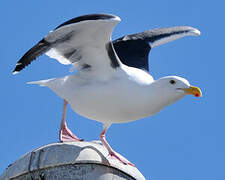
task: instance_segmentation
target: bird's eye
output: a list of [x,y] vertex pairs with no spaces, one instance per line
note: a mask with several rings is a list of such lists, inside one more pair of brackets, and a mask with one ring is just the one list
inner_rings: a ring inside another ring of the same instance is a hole
[[174,80],[170,80],[170,84],[175,84],[176,82]]

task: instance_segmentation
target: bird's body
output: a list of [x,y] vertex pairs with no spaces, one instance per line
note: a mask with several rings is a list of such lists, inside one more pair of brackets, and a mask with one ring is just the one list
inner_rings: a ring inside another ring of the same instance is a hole
[[[151,89],[150,85],[152,84],[153,80],[151,76],[144,71],[134,68],[124,66],[124,68],[120,68],[115,70],[109,77],[99,76],[98,80],[96,77],[93,78],[92,74],[88,72],[80,72],[77,74],[49,80],[39,81],[40,84],[47,86],[51,89],[57,94],[64,99],[68,101],[74,111],[83,116],[90,119],[105,123],[120,123],[132,121],[154,114],[161,108],[156,106],[153,108],[151,108],[151,101],[153,101],[154,97],[152,97]],[[130,71],[125,71],[128,69],[132,69],[132,71],[139,71],[139,73],[130,73]]]
[[[44,53],[51,57],[56,59],[63,64],[72,64],[74,68],[78,70],[76,74],[53,79],[31,82],[31,84],[39,84],[50,88],[64,100],[63,120],[61,125],[60,136],[60,141],[73,140],[80,140],[72,134],[66,126],[65,119],[66,106],[68,101],[74,111],[86,118],[101,122],[105,125],[100,136],[102,142],[108,150],[111,156],[115,157],[122,162],[127,164],[131,164],[129,161],[123,160],[114,152],[105,139],[105,134],[108,127],[114,123],[121,123],[133,121],[152,115],[158,112],[166,106],[173,103],[188,94],[192,94],[198,97],[202,95],[199,88],[191,86],[188,81],[180,77],[174,76],[170,76],[155,80],[148,72],[148,54],[151,48],[188,35],[199,35],[199,31],[190,27],[179,27],[158,29],[137,34],[129,35],[123,37],[113,42],[111,40],[111,33],[116,24],[120,21],[119,17],[113,15],[101,14],[96,14],[77,17],[64,23],[51,32],[43,39],[26,53],[17,64],[14,73],[17,73],[37,57]],[[118,55],[122,58],[121,60]]]

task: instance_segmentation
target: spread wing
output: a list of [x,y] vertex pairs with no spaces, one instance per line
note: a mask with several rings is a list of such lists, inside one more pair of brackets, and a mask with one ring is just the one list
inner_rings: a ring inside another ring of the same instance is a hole
[[52,31],[44,38],[27,52],[18,62],[14,71],[15,74],[20,71],[28,65],[39,56],[45,53],[52,58],[57,59],[60,63],[65,64],[72,64],[76,67],[81,68],[90,68],[97,70],[105,69],[110,68],[115,68],[119,67],[120,63],[119,59],[116,54],[112,45],[111,38],[111,34],[116,24],[120,21],[119,17],[113,15],[103,14],[92,14],[78,17],[70,20],[62,24]]
[[149,63],[148,59],[149,53],[152,48],[169,42],[186,36],[193,36],[200,35],[200,32],[196,29],[191,27],[185,26],[178,26],[176,27],[166,28],[162,28],[150,30],[139,33],[124,36],[118,39],[113,41],[113,45],[117,54],[119,57],[122,63],[128,65],[126,66],[130,66],[142,69],[149,71]]

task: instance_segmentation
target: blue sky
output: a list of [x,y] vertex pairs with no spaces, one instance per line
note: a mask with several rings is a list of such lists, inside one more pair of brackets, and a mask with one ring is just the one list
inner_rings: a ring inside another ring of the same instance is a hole
[[[225,84],[225,73],[224,36],[225,24],[223,20],[225,16],[224,9],[225,3],[221,1],[197,1],[193,0],[185,1],[178,0],[138,1],[83,1],[79,0],[55,1],[46,1],[42,0],[36,1],[0,1],[1,35],[0,49],[1,53],[1,87],[0,100],[1,124],[0,137],[1,141],[0,156],[0,174],[11,163],[27,152],[42,145],[58,141],[58,132],[62,111],[62,100],[47,88],[27,85],[25,82],[67,75],[70,67],[62,65],[44,55],[39,58],[23,71],[14,77],[11,73],[20,57],[51,30],[68,19],[81,15],[93,13],[110,13],[120,16],[122,20],[115,29],[113,33],[113,39],[118,38],[126,34],[139,32],[153,28],[186,25],[197,28],[203,33],[198,37],[187,37],[153,49],[150,55],[150,70],[155,79],[168,75],[177,75],[188,79],[190,83],[201,88],[203,92],[203,98],[188,96],[176,103],[166,108],[157,115],[131,123],[112,125],[108,132],[107,137],[113,148],[134,163],[147,179],[156,180],[197,180],[201,179],[208,180],[218,180],[225,179],[225,160],[224,156],[225,150],[225,111],[225,98],[224,94]],[[79,116],[69,109],[67,119],[70,128],[79,136],[88,141],[98,139],[102,128],[101,124]]]

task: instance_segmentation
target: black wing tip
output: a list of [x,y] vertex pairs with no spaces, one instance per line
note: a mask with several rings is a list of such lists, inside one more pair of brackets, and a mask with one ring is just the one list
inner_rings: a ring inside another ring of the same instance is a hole
[[14,75],[18,74],[19,72],[19,70],[18,72],[15,68],[12,73]]
[[17,74],[18,73],[22,70],[38,57],[40,56],[50,49],[51,44],[48,42],[47,42],[44,38],[40,41],[28,51],[24,54],[22,58],[18,61],[14,70],[13,69],[13,74]]
[[24,65],[18,61],[14,70],[13,71],[13,75],[14,75],[18,74],[21,70],[25,68],[25,65]]
[[12,74],[15,75],[19,73],[18,71],[14,70]]
[[31,63],[27,64],[23,64],[19,62],[16,64],[15,70],[14,68],[13,73],[13,75],[17,74],[27,66]]
[[99,13],[100,14],[90,14],[76,17],[69,20],[61,24],[54,29],[55,30],[63,26],[76,23],[83,21],[92,20],[112,20],[112,19],[120,21],[120,18],[117,16],[116,15]]

